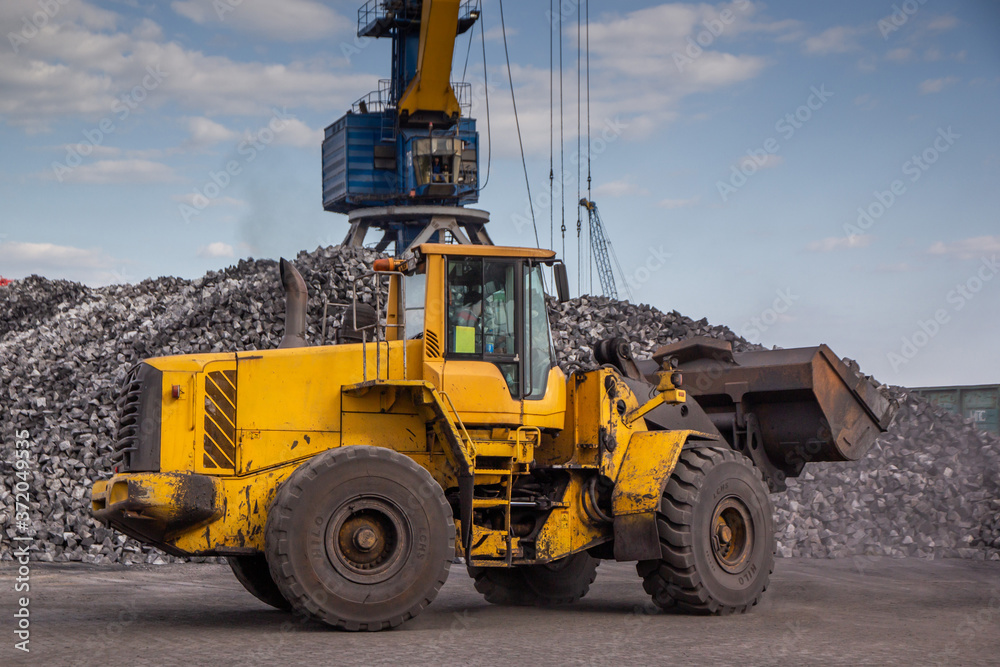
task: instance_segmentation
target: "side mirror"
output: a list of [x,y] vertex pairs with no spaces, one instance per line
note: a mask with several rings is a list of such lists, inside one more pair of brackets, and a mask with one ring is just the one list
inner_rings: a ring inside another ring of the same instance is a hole
[[561,304],[567,302],[570,298],[569,280],[566,265],[561,262],[553,264],[553,272],[558,300]]

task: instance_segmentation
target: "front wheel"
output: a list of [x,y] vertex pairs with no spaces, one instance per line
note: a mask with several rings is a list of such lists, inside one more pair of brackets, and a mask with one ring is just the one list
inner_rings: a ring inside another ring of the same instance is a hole
[[774,563],[775,539],[773,517],[767,488],[760,473],[746,457],[728,448],[703,447],[684,450],[663,494],[658,519],[661,559],[638,562],[637,571],[644,580],[644,587],[658,606],[694,613],[713,614],[743,613],[758,603],[768,584]]

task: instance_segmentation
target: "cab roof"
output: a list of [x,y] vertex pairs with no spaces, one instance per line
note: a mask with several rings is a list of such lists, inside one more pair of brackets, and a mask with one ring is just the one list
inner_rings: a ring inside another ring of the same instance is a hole
[[544,260],[550,260],[556,257],[555,251],[544,249],[504,246],[469,244],[448,244],[424,243],[417,247],[421,255],[473,256],[484,257],[522,258]]

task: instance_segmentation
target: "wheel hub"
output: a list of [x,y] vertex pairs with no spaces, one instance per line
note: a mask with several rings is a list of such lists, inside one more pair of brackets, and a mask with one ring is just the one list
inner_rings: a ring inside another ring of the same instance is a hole
[[400,570],[406,562],[411,543],[409,525],[403,511],[386,498],[365,498],[350,500],[333,513],[326,527],[325,542],[327,558],[336,571],[348,579],[357,583],[374,584],[387,580]]
[[353,537],[354,545],[359,549],[365,551],[370,551],[378,541],[378,536],[372,528],[365,526],[355,531]]
[[743,501],[734,496],[728,496],[718,503],[713,513],[711,524],[711,542],[713,555],[718,564],[726,571],[732,574],[740,574],[748,565],[753,551],[754,537],[754,529],[749,510]]

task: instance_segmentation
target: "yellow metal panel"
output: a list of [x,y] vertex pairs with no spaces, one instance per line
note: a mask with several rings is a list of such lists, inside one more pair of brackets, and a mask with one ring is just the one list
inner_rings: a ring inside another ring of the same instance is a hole
[[209,363],[221,361],[233,361],[237,355],[231,353],[216,353],[212,354],[183,355],[145,359],[144,362],[162,371],[195,372],[201,372]]
[[[238,399],[239,428],[243,430],[312,431],[339,431],[340,403],[340,384],[346,381],[360,381],[360,372],[352,373],[355,368],[360,371],[360,346],[352,345],[338,349],[339,354],[326,352],[338,348],[298,348],[241,354],[239,358],[240,389]],[[343,371],[336,368],[338,358],[343,360]]]
[[318,453],[341,446],[341,434],[337,432],[323,432],[259,430],[239,430],[238,466],[240,474],[248,474],[310,457]]
[[623,461],[617,472],[612,498],[612,508],[615,516],[652,512],[658,508],[664,487],[678,461],[682,449],[691,431],[651,431],[634,433],[629,441]]
[[[195,401],[197,381],[201,376],[197,372],[184,371],[180,372],[164,371],[162,383],[161,412],[160,471],[194,471],[195,438],[196,420],[201,414]],[[172,395],[172,389],[175,385],[179,387],[180,395],[175,399]]]
[[396,379],[403,376],[403,344],[407,347],[406,353],[408,366],[407,377],[418,380],[422,353],[422,341],[368,343],[364,355],[362,344],[268,350],[239,355],[238,428],[246,430],[263,430],[318,432],[340,431],[341,389],[343,385],[361,383],[364,379],[366,360],[368,380],[388,374]]
[[342,416],[343,431],[342,440],[343,446],[362,445],[385,447],[406,453],[427,451],[426,424],[423,418],[415,414],[378,414],[345,412]]
[[561,506],[553,509],[538,535],[536,543],[536,562],[547,562],[561,558],[608,540],[612,533],[612,524],[608,523],[597,525],[585,514],[583,500],[583,476],[574,473],[561,499]]
[[539,400],[514,400],[505,380],[498,367],[492,363],[480,361],[450,360],[437,365],[425,366],[428,381],[441,383],[436,385],[452,399],[463,420],[468,424],[527,426],[543,428],[560,428],[564,424],[565,398],[565,376],[559,368],[551,369],[548,378],[547,388],[543,398]]

